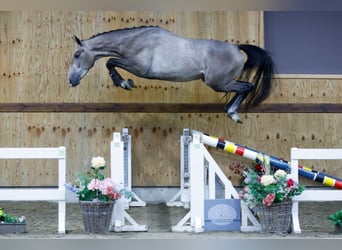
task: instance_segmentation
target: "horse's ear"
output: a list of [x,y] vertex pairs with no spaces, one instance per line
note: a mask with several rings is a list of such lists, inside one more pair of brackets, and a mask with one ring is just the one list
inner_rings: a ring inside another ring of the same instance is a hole
[[83,44],[81,40],[76,36],[74,34],[73,38],[75,41],[79,46],[83,46]]

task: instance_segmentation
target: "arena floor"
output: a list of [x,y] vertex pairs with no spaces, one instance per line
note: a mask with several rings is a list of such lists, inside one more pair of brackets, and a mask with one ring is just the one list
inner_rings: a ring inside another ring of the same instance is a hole
[[303,202],[299,204],[301,234],[268,234],[256,232],[242,232],[238,231],[193,233],[185,232],[172,232],[171,227],[177,224],[184,216],[189,211],[181,207],[168,207],[163,204],[148,205],[145,207],[132,207],[127,211],[134,219],[139,224],[148,226],[148,232],[109,232],[103,235],[88,234],[84,232],[83,224],[78,203],[67,203],[66,212],[66,234],[57,234],[57,203],[49,202],[12,202],[1,201],[0,206],[13,215],[24,215],[27,219],[26,233],[14,234],[0,234],[0,238],[21,238],[30,239],[45,238],[80,239],[85,238],[90,239],[94,238],[119,239],[209,239],[272,238],[342,238],[342,235],[334,233],[334,227],[331,221],[327,220],[328,215],[342,208],[342,202]]

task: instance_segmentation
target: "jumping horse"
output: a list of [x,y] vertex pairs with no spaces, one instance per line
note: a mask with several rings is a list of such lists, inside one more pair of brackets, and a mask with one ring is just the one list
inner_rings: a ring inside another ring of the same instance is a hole
[[234,44],[216,40],[194,39],[181,37],[169,31],[156,26],[144,26],[138,27],[121,29],[100,33],[86,40],[82,40],[75,36],[73,37],[77,45],[73,57],[73,61],[68,72],[68,82],[74,87],[78,85],[80,81],[94,65],[95,61],[103,57],[112,57],[105,63],[113,82],[117,86],[130,91],[134,86],[132,79],[124,80],[115,67],[123,69],[141,78],[154,79],[177,82],[185,82],[200,79],[215,91],[227,93],[232,92],[236,93],[225,106],[225,110],[231,119],[236,122],[241,122],[238,112],[241,103],[245,100],[245,107],[256,106],[269,96],[272,85],[274,73],[274,64],[268,52],[260,47],[246,44]]

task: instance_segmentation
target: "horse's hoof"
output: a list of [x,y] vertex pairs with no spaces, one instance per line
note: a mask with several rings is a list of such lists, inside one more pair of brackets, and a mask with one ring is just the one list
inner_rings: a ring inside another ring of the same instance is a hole
[[242,120],[241,120],[239,115],[237,115],[239,114],[234,112],[232,113],[228,113],[228,115],[233,121],[237,123],[242,124]]
[[133,80],[129,79],[127,80],[122,81],[121,86],[123,88],[127,90],[130,90],[135,87],[134,84]]
[[126,84],[128,84],[130,89],[135,88],[135,86],[133,80],[129,79],[127,81],[128,83]]

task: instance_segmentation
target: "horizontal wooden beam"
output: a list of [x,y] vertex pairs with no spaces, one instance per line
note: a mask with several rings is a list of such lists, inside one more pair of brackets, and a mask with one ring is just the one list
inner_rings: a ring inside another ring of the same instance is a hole
[[[127,113],[131,112],[132,113],[220,113],[224,112],[224,104],[214,103],[200,103],[196,104],[188,103],[0,103],[0,112],[4,113],[19,112],[36,112],[40,113],[47,112],[74,112],[78,113],[87,112],[108,112],[115,113],[120,112]],[[247,110],[243,106],[239,111],[243,113],[342,113],[342,104],[325,104],[293,103],[265,103]]]

